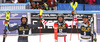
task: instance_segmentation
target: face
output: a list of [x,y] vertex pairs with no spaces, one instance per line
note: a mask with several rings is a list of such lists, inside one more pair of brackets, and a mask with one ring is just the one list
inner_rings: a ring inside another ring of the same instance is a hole
[[25,19],[27,18],[23,18],[22,21],[23,24],[25,24],[27,20]]
[[85,24],[88,20],[88,18],[84,17],[83,20],[83,21]]
[[58,17],[58,21],[61,22],[63,21],[63,17]]
[[36,4],[39,5],[39,3]]

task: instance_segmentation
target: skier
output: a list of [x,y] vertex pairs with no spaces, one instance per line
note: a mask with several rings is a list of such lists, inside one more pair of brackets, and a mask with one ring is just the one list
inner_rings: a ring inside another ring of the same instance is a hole
[[[42,19],[41,20],[43,21],[40,21],[44,24],[43,25],[49,26],[53,26],[54,28],[54,24],[58,23],[57,24],[58,26],[57,30],[58,34],[57,32],[57,37],[58,39],[54,41],[57,42],[66,42],[67,30],[68,26],[72,25],[72,22],[68,21],[65,21],[64,18],[63,14],[58,14],[57,19],[59,21],[50,23]],[[75,25],[75,21],[73,24]],[[62,40],[62,38],[63,38],[63,39]]]
[[28,19],[27,18],[25,15],[23,17],[22,15],[21,22],[23,22],[19,25],[17,25],[11,28],[9,26],[8,29],[10,31],[18,30],[19,35],[18,40],[18,42],[28,42],[28,37],[29,31],[30,29],[39,27],[40,22],[38,20],[37,24],[33,25],[34,24],[27,24]]
[[[97,33],[93,30],[92,29],[91,24],[89,20],[87,15],[85,15],[82,17],[83,21],[82,23],[77,23],[78,27],[81,28],[81,38],[80,42],[92,42],[91,37],[92,36],[91,33],[92,31],[95,36],[96,34]],[[94,29],[94,28],[93,27],[93,29]]]

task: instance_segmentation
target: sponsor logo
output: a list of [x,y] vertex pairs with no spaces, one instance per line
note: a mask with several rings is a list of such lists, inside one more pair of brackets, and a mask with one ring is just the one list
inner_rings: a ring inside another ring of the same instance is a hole
[[18,24],[14,22],[10,22],[9,26],[10,24],[10,27],[13,27],[17,25]]
[[13,17],[18,16],[18,14],[16,13],[11,15]]
[[5,16],[5,15],[6,14],[2,13],[1,12],[0,17]]

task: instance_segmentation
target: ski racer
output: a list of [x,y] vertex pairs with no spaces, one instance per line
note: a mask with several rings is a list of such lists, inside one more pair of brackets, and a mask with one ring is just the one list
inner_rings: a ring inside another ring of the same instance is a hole
[[92,31],[93,33],[96,37],[96,32],[94,30],[94,26],[92,30],[91,23],[88,18],[88,15],[85,15],[82,17],[83,21],[82,23],[77,23],[78,27],[81,28],[81,37],[80,42],[92,42],[91,38],[92,40]]
[[19,37],[18,38],[18,42],[28,42],[28,37],[29,31],[30,29],[39,27],[40,22],[38,20],[37,24],[32,25],[34,24],[27,24],[28,19],[27,18],[24,14],[21,19],[21,22],[23,22],[19,25],[17,25],[13,27],[8,27],[8,30],[11,31],[18,30]]
[[[43,23],[43,25],[46,25],[46,26],[53,26],[54,27],[54,24],[57,24],[58,25],[57,31],[58,32],[57,35],[55,35],[55,42],[66,42],[67,30],[68,29],[68,26],[72,25],[72,22],[71,21],[66,21],[64,20],[64,17],[62,13],[59,13],[57,17],[57,19],[58,21],[57,22],[52,22],[52,23],[50,23],[44,20],[44,19],[41,19],[42,21],[41,21]],[[74,25],[75,25],[75,22],[74,22]],[[42,17],[41,17],[42,18]],[[55,31],[55,30],[54,30]],[[56,37],[57,36],[57,37]],[[62,39],[63,38],[63,39]]]

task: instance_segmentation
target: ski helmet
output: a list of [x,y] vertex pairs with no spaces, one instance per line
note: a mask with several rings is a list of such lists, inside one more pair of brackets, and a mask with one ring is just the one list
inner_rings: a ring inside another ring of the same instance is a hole
[[57,21],[59,17],[62,17],[64,21],[64,17],[62,13],[59,13],[57,17]]
[[26,18],[26,23],[28,20],[26,15],[22,15],[21,20],[22,23],[22,19],[25,18]]
[[82,19],[83,18],[85,18],[83,17],[88,18],[88,15],[83,15]]

